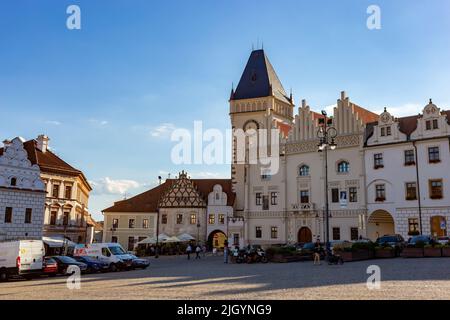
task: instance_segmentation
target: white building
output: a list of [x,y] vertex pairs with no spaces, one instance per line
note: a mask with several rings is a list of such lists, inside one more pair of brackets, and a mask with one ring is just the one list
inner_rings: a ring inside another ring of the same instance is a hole
[[40,175],[40,170],[38,165],[32,164],[28,157],[27,151],[24,147],[24,139],[16,137],[11,141],[4,141],[4,148],[0,148],[0,241],[4,241],[22,239],[41,239],[43,231],[45,198],[45,187]]
[[386,111],[380,115],[378,122],[372,124],[367,127],[367,135],[365,149],[367,199],[369,217],[368,230],[369,237],[373,238],[388,233],[399,233],[406,238],[417,233],[422,229],[422,233],[435,236],[447,235],[449,230],[448,222],[450,218],[450,154],[449,150],[450,128],[450,111],[442,111],[435,105],[431,102],[423,109],[422,115],[400,118],[395,118]]

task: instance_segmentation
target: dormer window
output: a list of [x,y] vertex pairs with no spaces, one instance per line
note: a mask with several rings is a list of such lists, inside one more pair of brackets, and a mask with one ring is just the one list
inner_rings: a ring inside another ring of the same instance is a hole
[[11,177],[10,184],[12,186],[16,186],[17,184],[17,180],[14,176],[12,179]]
[[426,123],[426,130],[435,130],[439,128],[438,121],[438,119],[435,119],[431,120],[427,120]]

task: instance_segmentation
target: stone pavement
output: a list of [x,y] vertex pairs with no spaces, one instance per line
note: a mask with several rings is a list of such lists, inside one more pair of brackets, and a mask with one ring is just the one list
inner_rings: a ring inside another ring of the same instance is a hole
[[[395,259],[363,261],[347,263],[341,266],[331,266],[324,264],[320,266],[313,266],[312,262],[255,264],[224,264],[221,257],[208,257],[204,259],[187,261],[183,255],[179,257],[162,257],[158,259],[150,258],[151,266],[146,270],[88,275],[82,275],[81,290],[68,290],[66,284],[67,277],[43,278],[30,281],[16,280],[0,284],[0,299],[230,299],[405,299],[450,299],[450,258]],[[368,265],[378,265],[381,269],[381,290],[369,290],[365,284],[369,276],[366,272]]]

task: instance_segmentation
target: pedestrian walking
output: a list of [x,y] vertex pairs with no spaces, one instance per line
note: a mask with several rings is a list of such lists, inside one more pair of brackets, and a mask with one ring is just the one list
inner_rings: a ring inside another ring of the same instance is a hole
[[192,248],[190,244],[189,244],[186,249],[187,257],[188,260],[190,260],[190,255],[192,252]]
[[200,254],[202,250],[198,244],[195,251],[196,253],[196,258],[194,259],[201,259]]
[[315,244],[314,251],[314,264],[315,266],[317,262],[318,265],[321,265],[320,256],[322,250],[320,241],[318,239]]
[[206,256],[207,249],[206,245],[203,245],[202,248],[203,257],[205,258]]
[[217,249],[215,246],[212,251],[213,256],[217,256]]

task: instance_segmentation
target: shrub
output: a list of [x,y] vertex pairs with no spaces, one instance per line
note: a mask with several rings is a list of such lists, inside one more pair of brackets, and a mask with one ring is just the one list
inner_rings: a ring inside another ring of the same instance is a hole
[[354,244],[353,242],[352,248],[351,246],[352,251],[361,250],[369,250],[371,251],[375,249],[375,243],[371,242],[355,242]]
[[417,241],[415,244],[415,248],[424,248],[425,246],[425,242],[423,241]]
[[420,232],[416,230],[417,231],[409,231],[408,234],[410,236],[416,236],[420,235]]
[[333,246],[334,251],[350,251],[352,248],[352,243],[348,242],[344,242],[342,243],[338,243]]
[[296,252],[296,248],[294,247],[273,247],[273,246],[266,249],[266,254],[272,256],[278,254],[285,256],[289,256],[295,254]]

